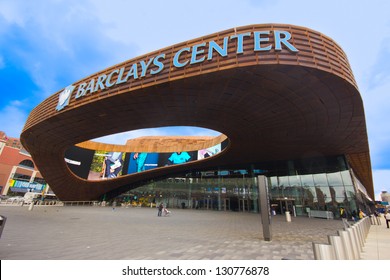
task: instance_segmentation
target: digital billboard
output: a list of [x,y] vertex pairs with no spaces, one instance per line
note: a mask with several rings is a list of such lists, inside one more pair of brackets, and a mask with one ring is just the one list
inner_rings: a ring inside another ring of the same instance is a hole
[[128,153],[112,151],[111,152],[103,151],[93,151],[76,147],[68,149],[65,160],[72,171],[80,177],[90,180],[112,179],[122,175],[138,173],[160,167],[181,164],[210,157],[222,151],[224,142],[208,148],[196,151],[187,151],[164,153],[132,152]]
[[206,149],[199,150],[197,154],[197,160],[202,159],[210,157],[220,152],[221,150],[221,144],[218,144],[214,146]]
[[104,166],[103,178],[116,178],[122,170],[123,166],[123,158],[122,160],[123,153],[121,152],[109,152],[105,157],[104,164],[103,168]]
[[130,174],[144,171],[152,169],[158,167],[158,160],[159,154],[157,153],[151,153],[141,152],[139,153],[130,153],[130,157],[129,157],[127,174]]
[[94,153],[96,153],[92,150],[85,149],[78,147],[74,146],[66,150],[65,155],[65,161],[72,172],[81,178],[86,179],[88,178],[89,173],[92,161],[93,161]]

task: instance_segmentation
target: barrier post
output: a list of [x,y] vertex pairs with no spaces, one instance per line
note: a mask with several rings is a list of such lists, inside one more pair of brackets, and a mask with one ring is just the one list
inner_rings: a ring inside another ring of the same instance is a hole
[[287,211],[285,212],[286,222],[291,222],[291,215],[289,211]]
[[345,248],[343,244],[343,241],[341,237],[342,236],[328,235],[329,244],[333,247],[335,255],[335,258],[338,260],[346,260],[348,259],[346,255]]
[[0,216],[0,238],[1,238],[3,230],[4,229],[7,218],[8,217],[2,216]]
[[349,260],[353,260],[355,259],[354,252],[352,246],[352,242],[349,233],[348,234],[347,230],[339,230],[338,233],[340,236],[343,242],[344,250],[345,248],[346,258]]
[[314,256],[315,260],[336,260],[336,258],[334,250],[332,246],[333,245],[325,244],[313,243],[313,248]]
[[34,206],[34,201],[32,201],[29,206],[28,210],[31,211],[33,210]]
[[353,251],[354,255],[354,259],[360,259],[360,245],[358,239],[357,241],[357,237],[354,232],[353,227],[349,228],[348,227],[347,231],[350,237]]

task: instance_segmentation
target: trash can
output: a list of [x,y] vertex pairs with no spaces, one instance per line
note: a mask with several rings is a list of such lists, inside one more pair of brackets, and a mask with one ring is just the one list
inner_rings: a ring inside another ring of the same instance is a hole
[[4,216],[0,216],[0,238],[1,238],[3,230],[4,229],[7,218]]
[[286,217],[286,221],[289,222],[291,222],[291,215],[289,211],[286,211],[285,213]]

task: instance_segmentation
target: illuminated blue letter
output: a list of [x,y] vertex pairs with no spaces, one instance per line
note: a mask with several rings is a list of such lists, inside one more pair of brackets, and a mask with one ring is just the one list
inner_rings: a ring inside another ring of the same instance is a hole
[[114,73],[118,73],[119,71],[120,70],[116,69],[108,75],[106,81],[105,85],[107,86],[105,87],[110,87],[114,85],[116,83],[111,83],[111,79]]
[[209,42],[208,56],[207,60],[211,60],[213,56],[213,50],[214,50],[220,54],[220,55],[224,57],[227,56],[228,46],[227,48],[228,44],[227,43],[229,38],[228,37],[224,37],[223,48],[220,47],[216,42],[212,41]]
[[156,56],[153,61],[153,64],[156,66],[158,66],[158,69],[157,70],[153,70],[153,69],[149,72],[153,75],[156,74],[160,72],[164,69],[164,65],[162,61],[159,61],[160,57],[161,59],[165,59],[165,54],[161,54],[157,56]]
[[85,90],[85,94],[86,94],[88,90],[91,94],[92,93],[95,91],[95,86],[94,86],[95,84],[95,80],[93,79],[91,79],[89,84],[88,85]]
[[75,96],[75,99],[77,99],[85,95],[85,88],[87,84],[85,83],[81,83],[78,88],[78,90]]
[[130,69],[125,79],[126,83],[127,81],[131,75],[132,77],[133,75],[133,79],[137,79],[138,77],[137,67],[137,63],[134,63]]
[[[297,49],[291,44],[287,41],[291,38],[291,34],[289,32],[285,31],[274,31],[275,43],[275,50],[280,51],[282,50],[282,48],[281,44],[283,43],[290,51],[294,52],[298,52],[298,49]],[[282,35],[285,37],[281,38],[281,36]]]
[[[269,37],[270,31],[257,31],[255,32],[254,33],[254,51],[267,51],[271,50],[272,46],[273,45],[269,45],[265,47],[261,47],[261,42],[267,42],[269,41]],[[261,35],[264,35],[262,34],[267,35],[267,37],[261,38]]]
[[202,49],[198,50],[199,47],[204,47],[206,43],[202,43],[200,44],[195,45],[192,47],[192,51],[191,60],[190,64],[200,63],[200,62],[204,61],[205,57],[203,55],[202,57],[198,59],[196,58],[198,54],[200,54],[204,53],[204,49]]
[[188,64],[188,61],[183,62],[185,63],[180,63],[179,61],[179,57],[182,53],[186,51],[187,52],[191,51],[189,50],[191,49],[187,47],[185,48],[184,48],[178,51],[175,55],[173,61],[173,65],[178,68],[183,67],[187,64]]
[[119,71],[119,72],[116,84],[120,84],[126,82],[126,79],[123,80],[122,78],[124,73],[125,67],[122,67]]
[[243,38],[251,35],[251,33],[250,32],[246,32],[248,33],[237,34],[230,37],[232,39],[237,39],[237,49],[236,53],[240,54],[243,53]]
[[102,90],[106,89],[105,88],[104,84],[103,83],[107,77],[107,75],[103,74],[99,76],[96,83],[94,91],[96,91],[100,88]]
[[144,77],[146,74],[146,72],[151,63],[153,59],[154,58],[150,58],[147,64],[146,64],[144,60],[142,60],[140,61],[141,67],[141,73],[140,77]]

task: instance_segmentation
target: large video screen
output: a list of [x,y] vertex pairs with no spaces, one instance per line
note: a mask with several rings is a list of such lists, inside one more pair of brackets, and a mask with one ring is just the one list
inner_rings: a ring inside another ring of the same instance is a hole
[[87,179],[89,174],[90,168],[93,160],[94,154],[95,153],[93,150],[89,150],[74,146],[65,151],[65,161],[72,172],[78,176],[84,179]]
[[184,151],[182,152],[164,153],[160,153],[159,156],[159,166],[165,166],[181,164],[196,160],[197,160],[197,152],[188,152]]
[[221,144],[218,144],[214,146],[206,149],[199,150],[197,154],[197,160],[202,159],[210,157],[220,152],[221,152]]
[[79,176],[91,180],[112,179],[122,175],[138,173],[160,167],[181,164],[197,160],[205,159],[219,153],[224,147],[225,142],[208,148],[196,151],[187,151],[167,153],[156,153],[136,152],[126,153],[113,151],[109,152],[105,151],[92,151],[75,147],[69,150],[66,155],[66,160],[71,170]]
[[144,171],[159,167],[181,164],[213,156],[221,151],[221,144],[219,144],[209,148],[196,151],[188,151],[168,153],[131,153],[128,159],[128,167],[127,174],[130,174]]
[[158,160],[159,154],[157,153],[148,153],[144,152],[142,153],[130,153],[129,161],[128,167],[127,174],[130,174],[144,171],[152,169],[158,167]]
[[95,151],[89,172],[88,179],[89,180],[112,179],[122,175],[122,172],[124,164],[124,158],[125,154],[121,152],[115,152]]

